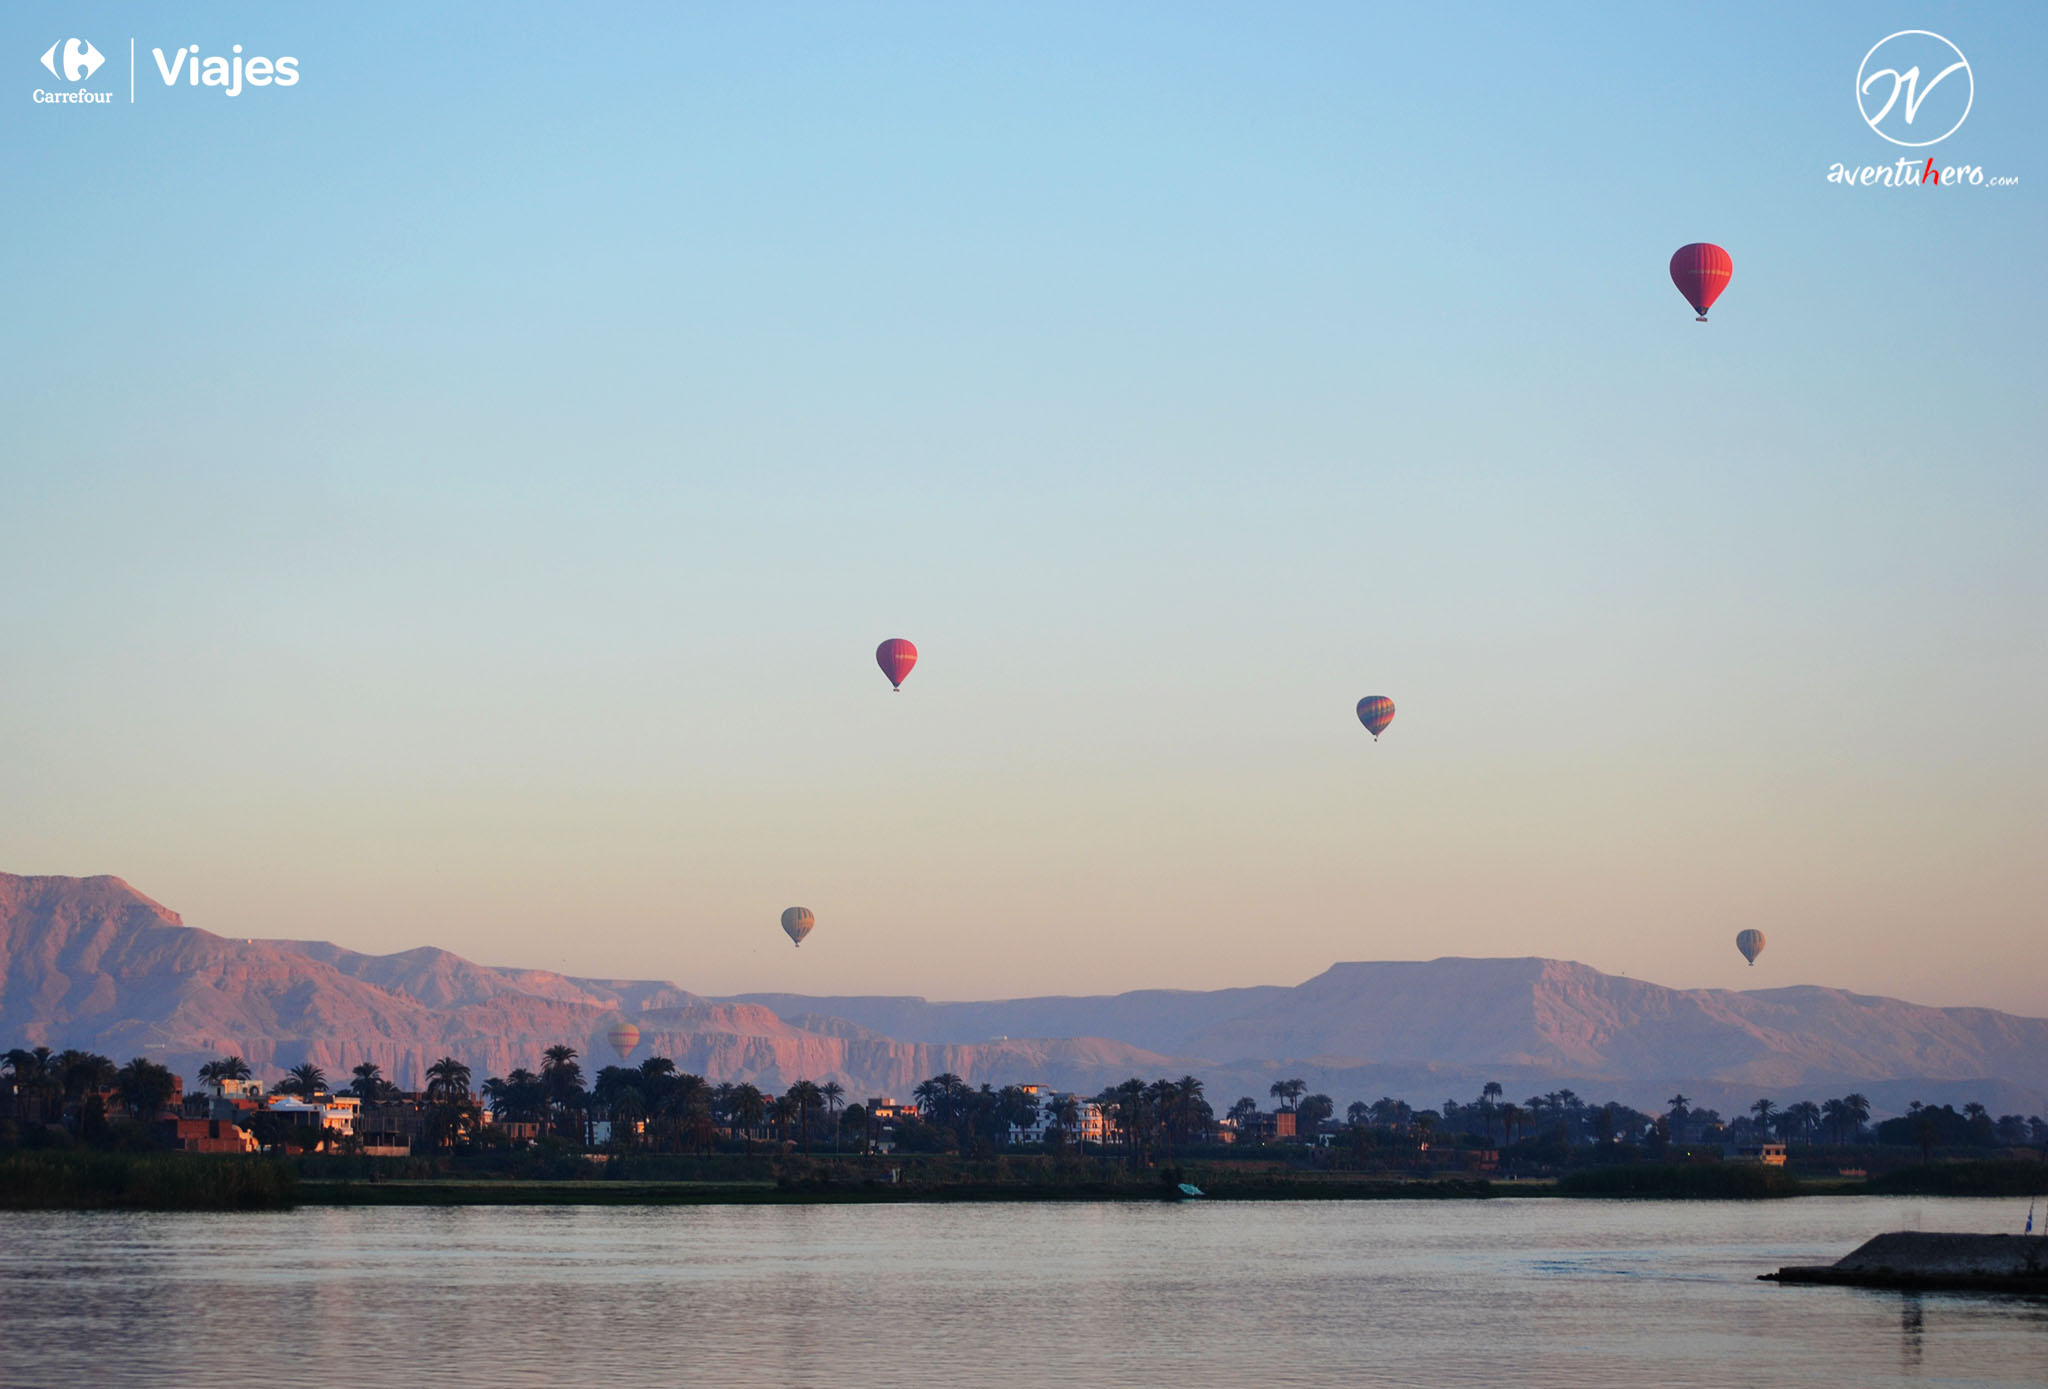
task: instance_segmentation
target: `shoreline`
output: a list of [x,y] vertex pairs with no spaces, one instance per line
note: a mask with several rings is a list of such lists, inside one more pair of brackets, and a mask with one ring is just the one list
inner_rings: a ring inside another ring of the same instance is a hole
[[366,1181],[330,1179],[301,1181],[296,1203],[303,1206],[616,1205],[699,1205],[1129,1203],[1176,1204],[1204,1201],[1485,1200],[1512,1195],[1558,1195],[1553,1183],[1516,1183],[1541,1189],[1515,1193],[1485,1182],[1227,1183],[1204,1187],[1202,1197],[1188,1198],[1155,1185],[1098,1183],[1056,1185],[965,1182],[936,1185],[844,1184],[801,1186],[762,1182],[433,1179]]
[[[567,1165],[525,1172],[454,1162],[308,1159],[103,1152],[18,1152],[0,1157],[0,1210],[277,1210],[308,1206],[593,1206],[1149,1202],[1456,1201],[1549,1199],[1607,1201],[1755,1201],[1843,1195],[2031,1198],[2048,1192],[2048,1164],[1952,1164],[1901,1170],[1872,1179],[1815,1174],[1801,1178],[1780,1168],[1718,1163],[1624,1164],[1514,1177],[1232,1168],[1198,1162],[1137,1171],[935,1161],[890,1166],[766,1160],[743,1165],[713,1158],[693,1167],[650,1163],[636,1171]],[[1182,1182],[1199,1190],[1199,1196],[1183,1195]]]

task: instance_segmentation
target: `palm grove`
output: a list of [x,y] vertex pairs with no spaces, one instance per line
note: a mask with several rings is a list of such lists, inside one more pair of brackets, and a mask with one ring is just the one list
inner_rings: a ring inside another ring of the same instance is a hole
[[[1870,1100],[1856,1093],[1819,1102],[1759,1100],[1730,1120],[1677,1094],[1656,1114],[1612,1102],[1591,1105],[1567,1088],[1511,1102],[1499,1083],[1488,1083],[1473,1100],[1420,1109],[1389,1096],[1350,1104],[1339,1122],[1332,1099],[1292,1077],[1269,1086],[1270,1112],[1246,1095],[1217,1117],[1198,1077],[1130,1079],[1087,1097],[1016,1085],[972,1085],[950,1072],[917,1084],[910,1108],[881,1110],[851,1102],[840,1083],[797,1080],[778,1095],[748,1082],[713,1083],[655,1055],[635,1066],[606,1066],[587,1078],[579,1051],[565,1044],[546,1048],[535,1069],[519,1068],[475,1086],[469,1066],[446,1056],[426,1068],[424,1090],[405,1094],[367,1060],[335,1091],[320,1066],[292,1066],[272,1092],[313,1103],[337,1093],[360,1102],[360,1132],[350,1137],[316,1125],[284,1124],[259,1107],[242,1117],[263,1145],[310,1149],[351,1147],[404,1111],[420,1144],[440,1152],[527,1142],[683,1154],[787,1148],[858,1152],[991,1154],[1026,1139],[1050,1154],[1113,1150],[1135,1168],[1231,1139],[1241,1144],[1286,1140],[1321,1144],[1335,1165],[1435,1166],[1474,1148],[1535,1167],[1778,1140],[1811,1147],[1869,1142],[1921,1150],[2048,1146],[2048,1125],[2039,1116],[1991,1116],[1984,1106],[1910,1106],[1906,1114],[1872,1127]],[[8,1120],[18,1128],[61,1125],[90,1141],[124,1119],[139,1127],[163,1114],[181,1081],[163,1065],[138,1056],[122,1066],[92,1052],[34,1047],[6,1052],[0,1080]],[[199,1066],[198,1079],[218,1086],[252,1079],[244,1059],[226,1055]]]

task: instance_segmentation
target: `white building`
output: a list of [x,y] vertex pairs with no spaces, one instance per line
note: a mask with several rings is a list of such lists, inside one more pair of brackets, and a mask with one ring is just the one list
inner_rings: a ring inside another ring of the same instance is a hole
[[360,1105],[359,1099],[353,1096],[329,1096],[317,1101],[308,1101],[294,1097],[273,1097],[266,1108],[269,1113],[279,1116],[284,1122],[317,1126],[331,1129],[344,1136],[355,1135]]
[[1107,1116],[1094,1102],[1071,1092],[1059,1092],[1043,1086],[1032,1084],[1017,1087],[1039,1100],[1037,1117],[1030,1126],[1011,1125],[1009,1140],[1012,1144],[1043,1144],[1050,1123],[1052,1106],[1059,1101],[1070,1099],[1076,1102],[1078,1114],[1075,1126],[1067,1132],[1066,1138],[1069,1143],[1081,1142],[1103,1144],[1110,1140],[1110,1128]]

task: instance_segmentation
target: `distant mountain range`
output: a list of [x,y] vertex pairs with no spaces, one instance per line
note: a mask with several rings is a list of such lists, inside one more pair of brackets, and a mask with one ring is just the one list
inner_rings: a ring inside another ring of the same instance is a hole
[[2048,1068],[2048,1021],[1974,1008],[1935,1008],[1812,986],[1752,991],[1676,990],[1540,957],[1339,964],[1300,985],[941,1004],[910,997],[812,997],[769,993],[706,999],[664,981],[601,980],[482,965],[432,947],[373,957],[324,942],[227,939],[192,927],[118,878],[0,877],[0,1045],[47,1044],[158,1058],[189,1077],[210,1056],[239,1052],[268,1077],[309,1060],[340,1081],[358,1061],[375,1060],[401,1085],[416,1085],[433,1059],[454,1054],[482,1077],[537,1063],[543,1047],[566,1040],[595,1067],[613,1059],[604,1034],[622,1013],[642,1029],[642,1049],[712,1078],[781,1087],[798,1078],[836,1079],[855,1095],[907,1095],[916,1081],[949,1070],[976,1084],[1033,1080],[1089,1093],[1129,1076],[1200,1075],[1218,1106],[1295,1075],[1344,1104],[1389,1094],[1423,1105],[1470,1098],[1493,1079],[1513,1098],[1562,1088],[1651,1109],[1676,1090],[1730,1113],[1760,1096],[1821,1099],[1859,1089],[1881,1110],[1978,1098],[1996,1112],[2040,1113]]

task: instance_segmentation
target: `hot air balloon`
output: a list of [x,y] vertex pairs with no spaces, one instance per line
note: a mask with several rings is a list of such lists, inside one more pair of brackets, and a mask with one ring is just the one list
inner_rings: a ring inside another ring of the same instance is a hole
[[800,907],[790,907],[781,914],[781,927],[791,939],[794,945],[799,946],[815,926],[815,917],[810,910]]
[[1696,312],[1699,322],[1706,322],[1708,310],[1727,286],[1732,275],[1732,259],[1723,247],[1709,243],[1693,243],[1680,248],[1671,258],[1669,269],[1674,284]]
[[1757,957],[1765,949],[1766,939],[1762,932],[1753,928],[1741,931],[1736,938],[1736,944],[1738,949],[1752,967]]
[[612,1025],[607,1034],[607,1039],[623,1063],[637,1047],[640,1039],[640,1031],[633,1023],[622,1020]]
[[908,676],[918,659],[918,654],[914,645],[906,639],[894,638],[882,642],[876,651],[876,661],[885,675],[891,680],[893,689],[899,692],[903,680]]
[[1376,740],[1394,718],[1395,708],[1393,701],[1383,696],[1371,696],[1360,700],[1357,709],[1358,718]]

